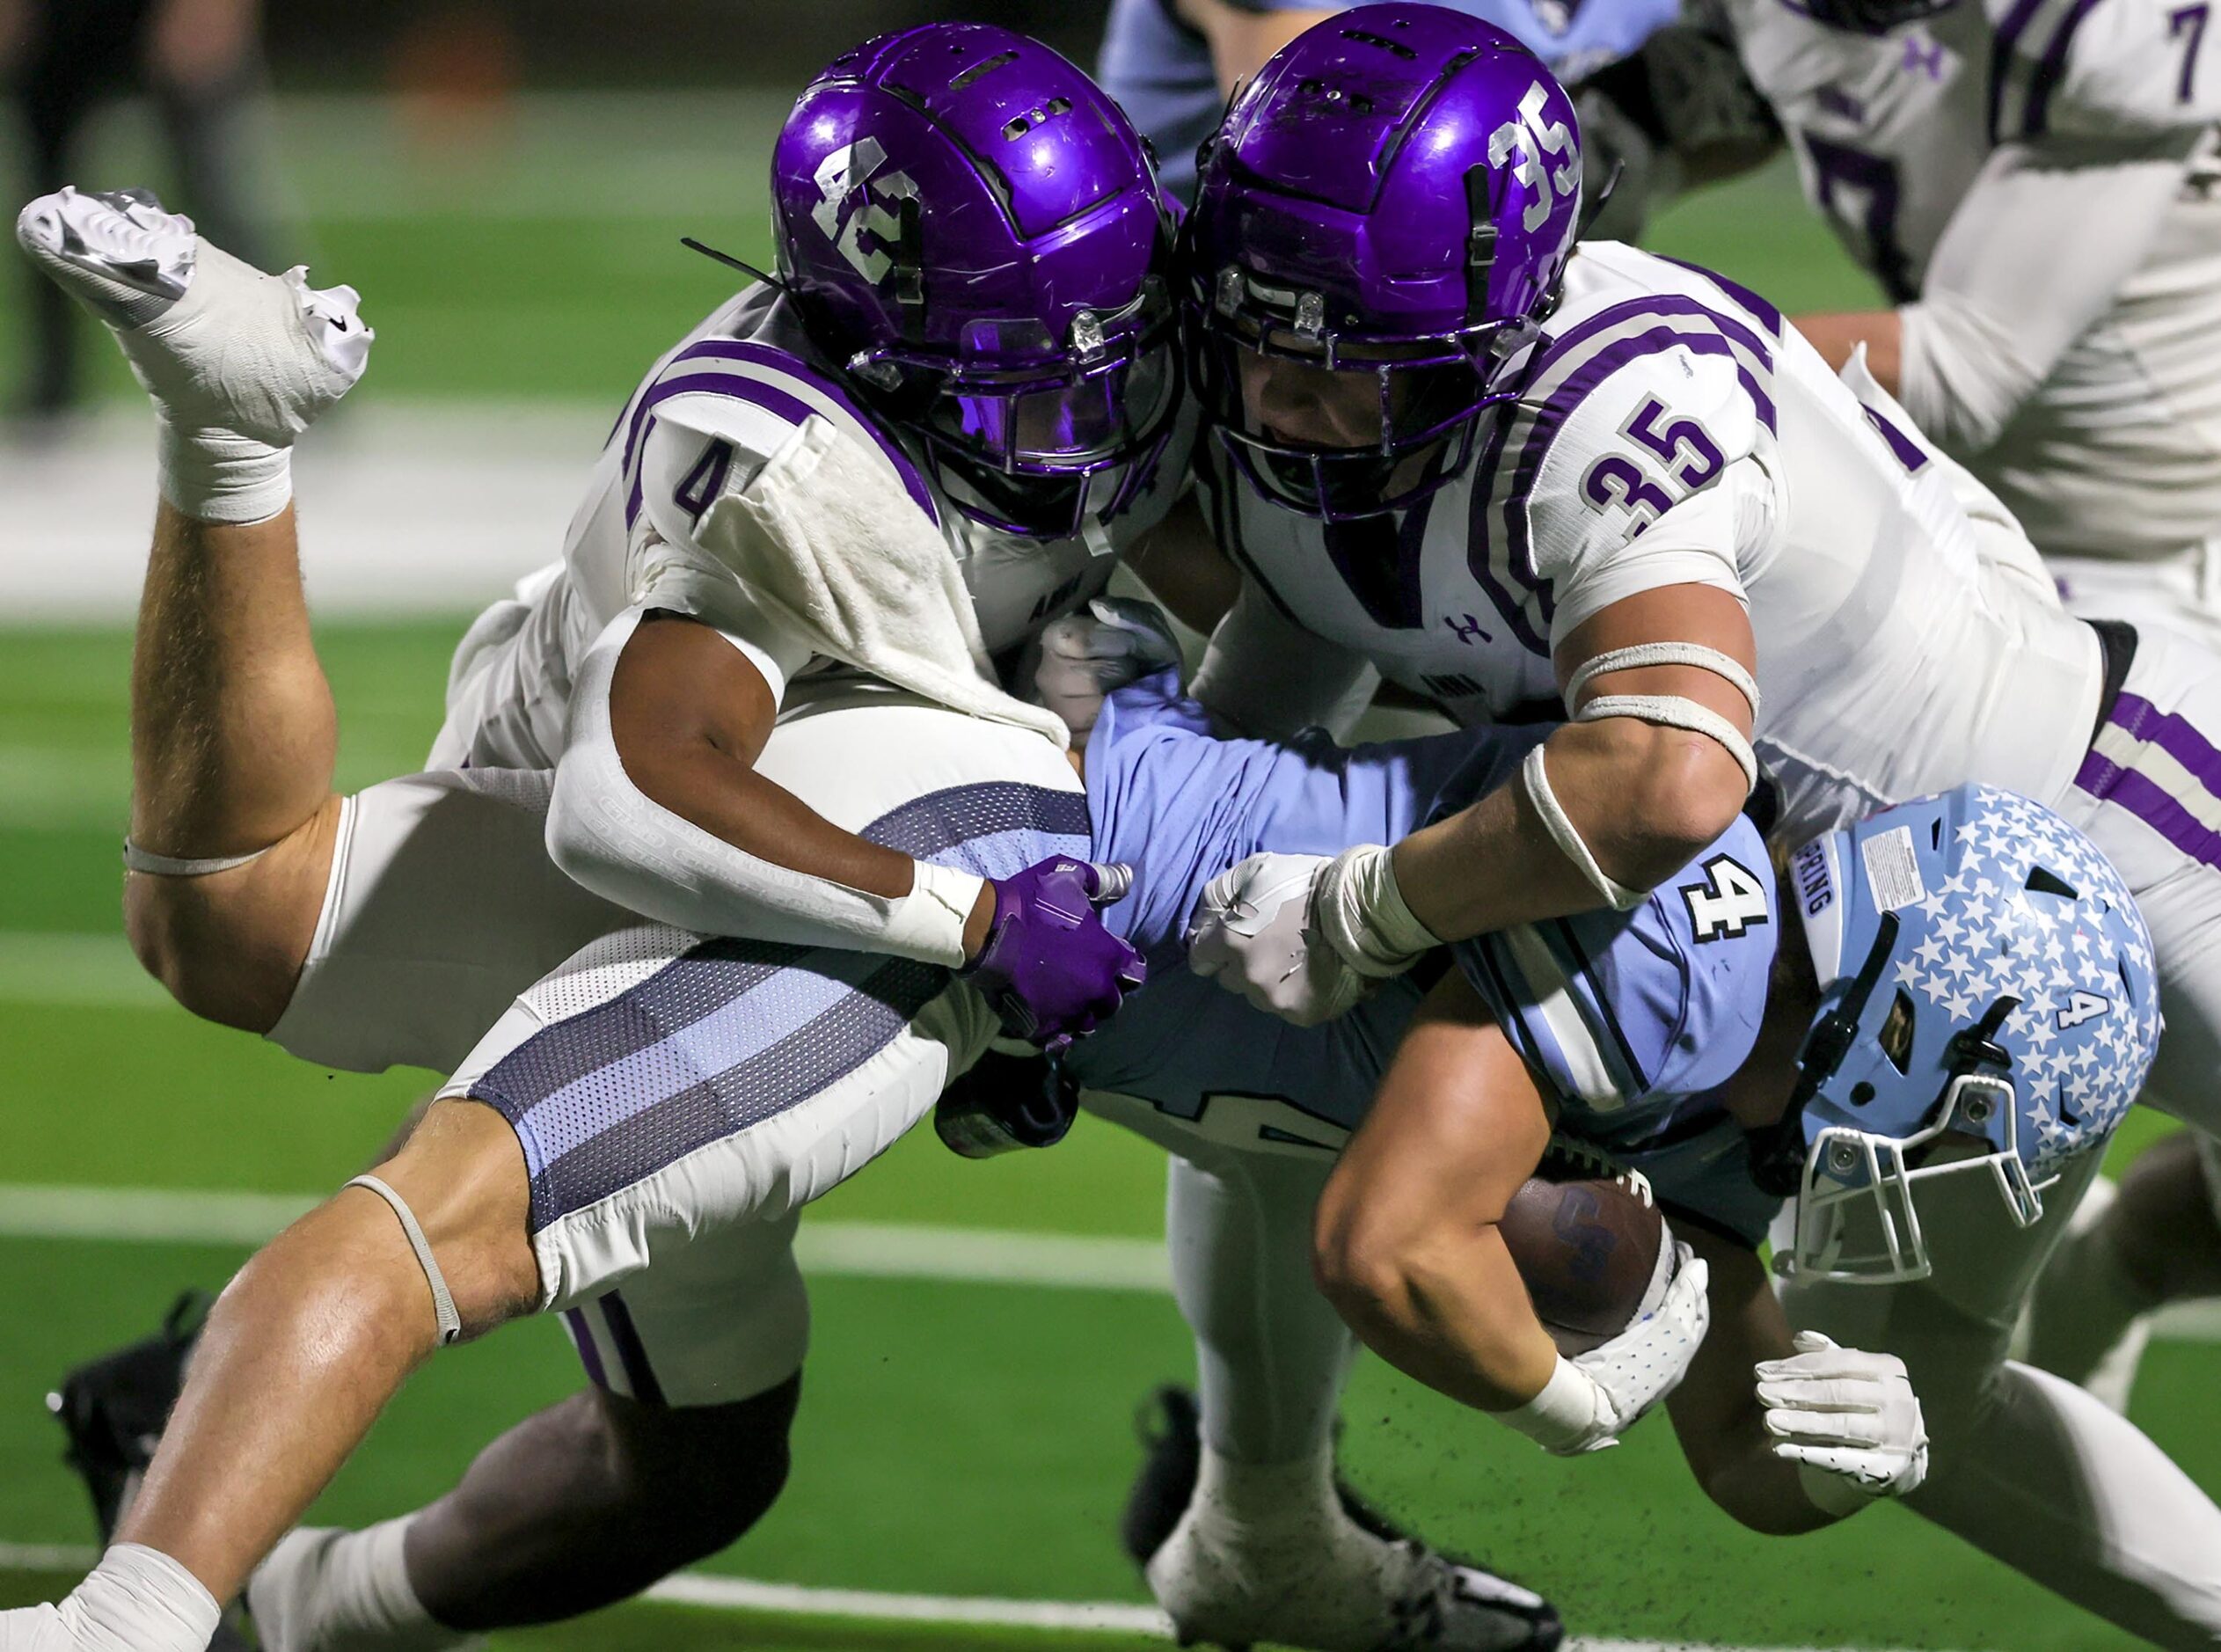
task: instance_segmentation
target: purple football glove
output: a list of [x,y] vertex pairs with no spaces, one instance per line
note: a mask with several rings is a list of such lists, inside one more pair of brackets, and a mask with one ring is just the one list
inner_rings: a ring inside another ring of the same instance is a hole
[[1140,986],[1145,979],[1144,961],[1133,947],[1105,928],[1094,908],[1121,899],[1131,883],[1131,871],[1059,857],[1040,862],[1007,879],[991,881],[997,903],[987,942],[968,971],[1012,1035],[1027,1039],[1045,1049],[1060,1050],[1117,1009],[1125,993]]

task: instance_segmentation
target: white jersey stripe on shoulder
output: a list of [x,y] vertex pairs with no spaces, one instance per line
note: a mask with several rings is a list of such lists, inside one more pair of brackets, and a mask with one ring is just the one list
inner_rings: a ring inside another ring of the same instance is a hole
[[1573,993],[1571,983],[1559,959],[1532,925],[1518,925],[1491,939],[1501,944],[1493,949],[1516,975],[1553,1042],[1581,1100],[1600,1111],[1616,1108],[1624,1103],[1627,1075],[1618,1071],[1603,1042],[1595,1034]]
[[[1492,502],[1472,517],[1479,544],[1468,547],[1472,569],[1520,639],[1531,651],[1547,654],[1553,601],[1530,553],[1525,506],[1555,438],[1587,396],[1620,370],[1640,359],[1679,348],[1731,359],[1758,420],[1769,432],[1775,427],[1772,350],[1752,325],[1684,294],[1655,294],[1612,305],[1574,323],[1545,344],[1528,371],[1515,416],[1498,421],[1479,463],[1473,498]],[[1507,453],[1516,454],[1509,479],[1501,479]]]
[[666,369],[666,376],[682,370],[694,373],[698,362],[749,379],[805,406],[866,448],[880,452],[921,509],[938,523],[939,510],[914,460],[842,388],[789,351],[746,340],[704,339],[678,354]]

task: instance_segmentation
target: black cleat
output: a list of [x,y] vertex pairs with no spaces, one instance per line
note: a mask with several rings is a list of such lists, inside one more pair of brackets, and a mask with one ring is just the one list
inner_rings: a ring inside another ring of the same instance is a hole
[[47,1398],[47,1407],[69,1436],[65,1460],[86,1483],[103,1542],[110,1539],[152,1457],[183,1385],[186,1366],[214,1297],[196,1289],[181,1294],[170,1308],[157,1334],[75,1369]]
[[[214,1300],[209,1292],[195,1289],[184,1292],[173,1302],[157,1334],[72,1370],[46,1403],[69,1438],[63,1459],[85,1482],[104,1546],[110,1540],[151,1461],[184,1384],[186,1369]],[[239,1608],[229,1610],[209,1643],[209,1652],[247,1652],[255,1644],[242,1629]]]
[[1136,1432],[1143,1448],[1143,1460],[1129,1494],[1120,1526],[1121,1546],[1136,1567],[1144,1567],[1169,1536],[1190,1502],[1200,1473],[1200,1413],[1195,1395],[1183,1385],[1165,1385],[1153,1391],[1136,1414]]
[[[1395,1554],[1385,1572],[1396,1579],[1392,1597],[1382,1602],[1387,1625],[1376,1644],[1378,1652],[1553,1652],[1565,1636],[1559,1613],[1541,1597],[1465,1559],[1441,1553],[1408,1533],[1356,1493],[1337,1472],[1333,1486],[1341,1510],[1352,1524]],[[1185,1387],[1167,1384],[1151,1393],[1136,1414],[1136,1429],[1145,1452],[1121,1520],[1121,1541],[1126,1553],[1149,1576],[1151,1561],[1172,1538],[1193,1497],[1201,1468],[1200,1411],[1195,1395]],[[1206,1638],[1238,1649],[1245,1642],[1223,1632],[1192,1634],[1180,1625],[1182,1645]],[[1187,1608],[1207,1606],[1216,1590],[1207,1587],[1203,1598],[1187,1600]],[[1277,1642],[1288,1639],[1283,1629],[1255,1637]]]

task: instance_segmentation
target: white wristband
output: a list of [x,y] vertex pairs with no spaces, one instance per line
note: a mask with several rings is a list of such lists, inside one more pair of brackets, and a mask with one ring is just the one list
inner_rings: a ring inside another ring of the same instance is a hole
[[1560,1455],[1577,1454],[1599,1444],[1598,1389],[1595,1381],[1560,1354],[1549,1380],[1534,1398],[1516,1409],[1493,1414],[1502,1422],[1536,1442],[1546,1451]]
[[161,493],[179,513],[201,522],[246,525],[281,515],[291,500],[290,450],[217,428],[179,430],[164,419],[159,422],[158,473]]
[[967,961],[963,931],[985,881],[973,873],[919,860],[914,866],[913,889],[890,907],[880,949],[892,954],[959,969]]
[[1399,975],[1421,955],[1443,943],[1412,913],[1399,890],[1390,847],[1368,844],[1344,851],[1322,874],[1316,887],[1311,917],[1337,954],[1356,974],[1377,978]]

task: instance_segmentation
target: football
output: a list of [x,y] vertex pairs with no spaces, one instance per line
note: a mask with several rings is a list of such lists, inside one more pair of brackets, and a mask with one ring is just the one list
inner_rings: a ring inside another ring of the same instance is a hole
[[1554,1144],[1552,1151],[1514,1196],[1498,1226],[1543,1324],[1565,1356],[1588,1352],[1623,1330],[1646,1310],[1666,1228],[1642,1177],[1586,1155],[1573,1155]]

